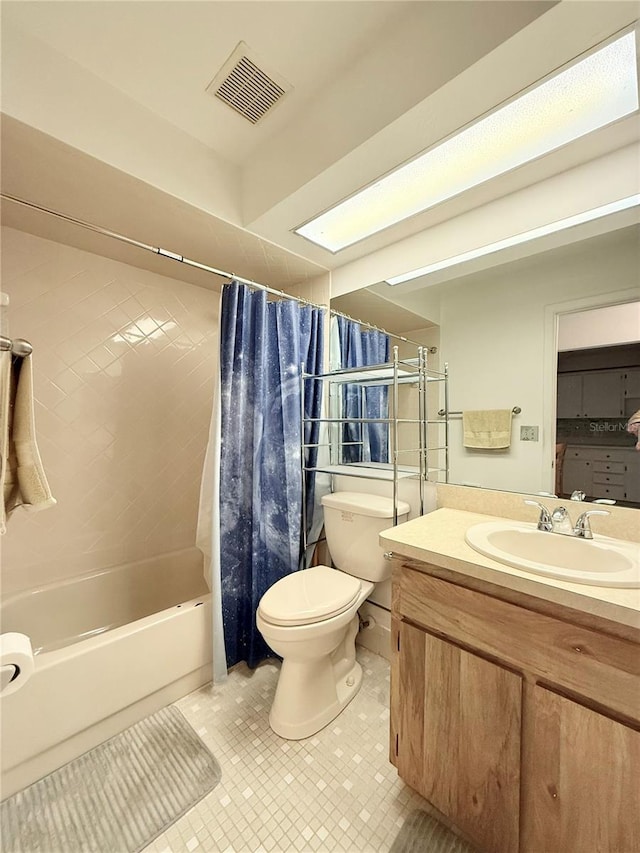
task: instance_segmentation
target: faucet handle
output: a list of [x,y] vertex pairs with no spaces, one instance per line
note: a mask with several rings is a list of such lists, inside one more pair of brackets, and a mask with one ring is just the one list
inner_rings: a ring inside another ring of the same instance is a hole
[[528,499],[524,499],[525,504],[537,507],[540,511],[540,514],[537,525],[538,530],[550,532],[553,528],[553,521],[548,509],[544,505],[537,501]]
[[577,520],[574,529],[574,535],[580,538],[589,539],[594,539],[589,520],[590,516],[596,515],[605,516],[610,515],[610,512],[605,510],[589,510],[582,513]]

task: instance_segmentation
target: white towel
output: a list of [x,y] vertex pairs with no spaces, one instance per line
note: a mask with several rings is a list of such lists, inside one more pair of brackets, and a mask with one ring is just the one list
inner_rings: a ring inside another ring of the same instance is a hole
[[463,412],[463,431],[465,447],[481,449],[504,449],[510,447],[511,437],[511,431],[512,409],[504,410],[480,410]]
[[0,459],[2,467],[2,506],[0,516],[0,534],[6,531],[6,518],[19,506],[31,511],[41,510],[57,504],[49,488],[36,442],[33,394],[33,380],[31,355],[13,358],[10,353],[4,351],[0,371],[2,386],[0,394]]

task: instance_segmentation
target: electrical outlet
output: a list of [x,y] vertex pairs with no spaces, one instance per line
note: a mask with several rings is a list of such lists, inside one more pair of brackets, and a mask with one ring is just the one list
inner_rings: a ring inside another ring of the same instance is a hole
[[520,426],[520,441],[532,441],[537,442],[539,439],[539,426]]

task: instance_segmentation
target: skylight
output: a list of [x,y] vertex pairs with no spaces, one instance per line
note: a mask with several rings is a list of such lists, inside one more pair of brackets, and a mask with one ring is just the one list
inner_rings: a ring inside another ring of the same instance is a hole
[[630,32],[543,82],[534,88],[300,227],[294,231],[326,249],[336,252],[409,217],[545,154],[627,115],[638,109],[635,32]]

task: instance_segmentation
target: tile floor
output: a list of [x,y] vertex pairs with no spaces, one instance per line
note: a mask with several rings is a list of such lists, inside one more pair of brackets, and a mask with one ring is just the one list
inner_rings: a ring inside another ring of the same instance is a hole
[[306,853],[312,851],[339,853],[388,851],[406,817],[415,809],[427,807],[425,801],[398,778],[395,768],[388,762],[389,696],[389,664],[385,659],[359,646],[357,655],[364,671],[363,686],[355,698],[336,720],[315,736],[301,741],[286,741],[273,734],[267,722],[280,664],[268,661],[252,672],[242,665],[234,670],[225,684],[204,687],[175,703],[213,752],[222,767],[222,778],[219,786],[146,848],[143,853],[180,853],[198,851],[229,853]]

